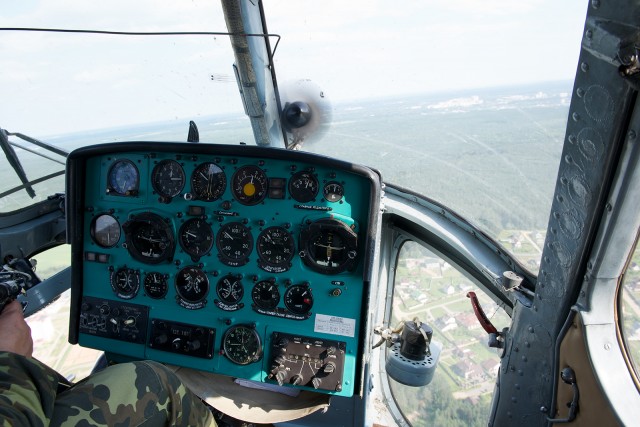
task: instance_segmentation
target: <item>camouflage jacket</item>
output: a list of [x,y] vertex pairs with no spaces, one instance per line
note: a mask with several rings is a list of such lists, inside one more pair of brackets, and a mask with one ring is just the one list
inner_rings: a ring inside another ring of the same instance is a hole
[[35,359],[29,358],[8,352],[0,352],[0,426],[47,426],[52,416],[60,378],[57,372]]

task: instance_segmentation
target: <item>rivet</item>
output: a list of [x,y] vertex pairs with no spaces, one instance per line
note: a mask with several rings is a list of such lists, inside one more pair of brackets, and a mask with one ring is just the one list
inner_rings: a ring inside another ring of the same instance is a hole
[[545,406],[541,406],[540,408],[540,412],[546,413],[547,412],[547,408]]
[[576,91],[576,93],[578,96],[579,97],[583,97],[585,93],[585,90],[582,88],[578,88]]
[[635,139],[637,134],[636,133],[634,130],[629,130],[628,133],[628,138],[631,139]]
[[563,203],[564,199],[563,199],[562,195],[558,195],[556,198],[559,203]]
[[593,31],[589,29],[585,33],[585,35],[587,39],[591,39],[593,35]]
[[586,62],[582,62],[580,65],[580,67],[583,72],[587,72],[589,70],[589,66]]
[[600,0],[592,0],[591,3],[592,7],[595,9],[599,8],[600,6]]
[[604,346],[605,350],[607,350],[607,351],[611,349],[611,345],[610,343],[606,343]]
[[523,362],[527,362],[527,360],[528,360],[526,356],[522,356],[522,360]]
[[611,203],[607,203],[606,206],[607,211],[611,212],[612,211],[612,207]]
[[530,343],[527,341],[525,341],[525,345],[526,347],[530,347]]
[[514,395],[511,399],[511,400],[513,403],[517,403],[517,399]]
[[580,120],[580,116],[579,113],[575,112],[572,115],[572,119],[576,122],[578,122]]
[[560,182],[564,185],[566,185],[568,182],[567,178],[563,177],[561,177]]
[[528,327],[528,332],[532,333],[534,332],[534,328],[531,326]]

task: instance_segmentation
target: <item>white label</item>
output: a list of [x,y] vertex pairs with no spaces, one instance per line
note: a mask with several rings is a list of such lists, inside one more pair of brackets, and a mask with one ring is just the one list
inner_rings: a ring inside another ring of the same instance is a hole
[[355,333],[355,327],[356,321],[353,319],[320,314],[316,314],[315,319],[314,332],[345,336],[350,337],[354,337]]

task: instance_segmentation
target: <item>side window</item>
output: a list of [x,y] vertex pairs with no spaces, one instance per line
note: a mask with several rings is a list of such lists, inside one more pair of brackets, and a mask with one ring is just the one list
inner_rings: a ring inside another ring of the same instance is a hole
[[640,249],[637,245],[630,261],[624,276],[619,295],[619,306],[622,314],[620,326],[622,330],[622,336],[628,357],[637,376],[640,377]]
[[[87,376],[91,371],[101,352],[77,346],[71,346],[68,342],[70,293],[68,289],[53,303],[41,310],[26,319],[31,329],[34,346],[33,356],[58,371],[63,375],[76,381]],[[70,245],[62,245],[40,253],[33,257],[37,260],[36,271],[40,279],[44,280],[52,276],[70,265]]]
[[499,368],[500,358],[496,350],[488,347],[488,336],[476,318],[469,299],[466,295],[469,291],[475,292],[486,314],[499,331],[510,324],[510,318],[489,297],[453,266],[421,245],[414,242],[406,242],[402,247],[398,259],[391,316],[393,326],[404,320],[410,320],[416,317],[434,329],[433,340],[441,343],[443,347],[432,382],[426,386],[418,388],[405,386],[389,378],[393,395],[406,420],[414,427],[438,425],[485,426],[489,417],[491,400]]

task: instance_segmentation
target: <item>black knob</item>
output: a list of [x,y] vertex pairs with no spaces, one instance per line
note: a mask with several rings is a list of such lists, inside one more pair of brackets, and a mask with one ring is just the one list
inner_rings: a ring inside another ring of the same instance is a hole
[[161,334],[154,339],[154,343],[158,345],[162,345],[167,343],[168,339],[168,336],[165,334]]
[[302,375],[296,374],[291,379],[291,384],[295,385],[299,385],[303,383],[304,380]]
[[174,350],[180,350],[182,347],[182,340],[179,338],[175,338],[172,342],[172,344],[171,345]]

